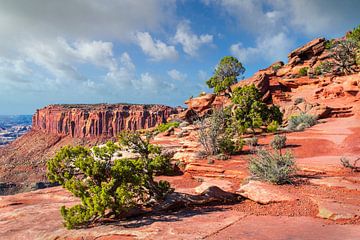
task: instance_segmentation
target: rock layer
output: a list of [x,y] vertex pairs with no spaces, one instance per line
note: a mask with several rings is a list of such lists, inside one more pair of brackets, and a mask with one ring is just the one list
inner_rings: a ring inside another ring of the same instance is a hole
[[74,138],[97,138],[102,137],[109,138],[116,136],[121,130],[137,130],[150,128],[162,123],[172,114],[177,113],[177,109],[162,105],[141,105],[119,104],[98,104],[94,105],[51,105],[36,111],[33,117],[33,124],[32,128],[35,130],[40,130],[46,133],[50,133],[57,134],[62,136],[69,135]]

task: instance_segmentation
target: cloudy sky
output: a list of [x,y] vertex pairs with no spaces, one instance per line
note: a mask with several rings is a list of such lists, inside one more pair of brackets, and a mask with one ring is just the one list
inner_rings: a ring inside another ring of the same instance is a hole
[[180,0],[52,0],[0,0],[0,114],[31,114],[38,108],[55,103],[97,103],[102,102],[161,103],[174,106],[180,104],[191,95],[197,96],[201,91],[209,91],[204,83],[211,75],[218,61],[225,55],[232,55],[238,57],[245,67],[247,76],[277,60],[286,61],[288,52],[315,37],[323,36],[329,38],[338,37],[359,24],[360,1],[354,0]]

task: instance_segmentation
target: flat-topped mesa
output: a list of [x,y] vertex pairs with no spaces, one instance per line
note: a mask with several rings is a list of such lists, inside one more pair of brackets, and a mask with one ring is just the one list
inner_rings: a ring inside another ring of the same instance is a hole
[[110,138],[115,136],[123,130],[137,130],[150,128],[165,122],[170,115],[179,112],[176,108],[160,105],[121,104],[77,104],[69,105],[66,104],[62,105],[50,105],[42,109],[37,110],[33,117],[32,129],[36,130],[40,130],[47,133],[52,133],[64,136],[69,135],[75,138],[100,138],[98,137]]

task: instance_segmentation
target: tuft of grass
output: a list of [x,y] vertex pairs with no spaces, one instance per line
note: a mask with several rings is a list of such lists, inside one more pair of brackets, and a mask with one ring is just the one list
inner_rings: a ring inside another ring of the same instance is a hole
[[309,67],[308,69],[308,67],[304,67],[299,70],[299,75],[302,76],[306,76],[308,72]]
[[178,122],[170,122],[168,123],[163,123],[157,126],[156,129],[159,132],[164,132],[171,128],[171,127],[175,127],[175,128],[179,127],[180,123]]
[[311,115],[302,113],[299,115],[298,115],[290,117],[289,121],[288,126],[287,128],[292,131],[302,131],[307,128],[308,128],[317,124],[317,120],[316,116]]
[[274,184],[280,184],[291,183],[291,180],[296,170],[295,162],[293,154],[288,150],[284,155],[279,152],[271,152],[263,149],[259,149],[254,156],[250,158],[249,166],[249,170],[252,176],[260,180],[270,182]]

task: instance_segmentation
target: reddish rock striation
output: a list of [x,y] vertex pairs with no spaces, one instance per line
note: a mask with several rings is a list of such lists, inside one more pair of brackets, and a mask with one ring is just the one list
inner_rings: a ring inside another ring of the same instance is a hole
[[75,138],[110,138],[115,136],[123,130],[135,130],[151,128],[159,124],[164,123],[171,114],[175,114],[178,110],[167,106],[159,105],[140,105],[118,104],[97,104],[95,105],[51,105],[37,111],[33,117],[33,124],[32,128],[35,130],[40,130],[46,133],[51,133],[63,136],[69,135]]

